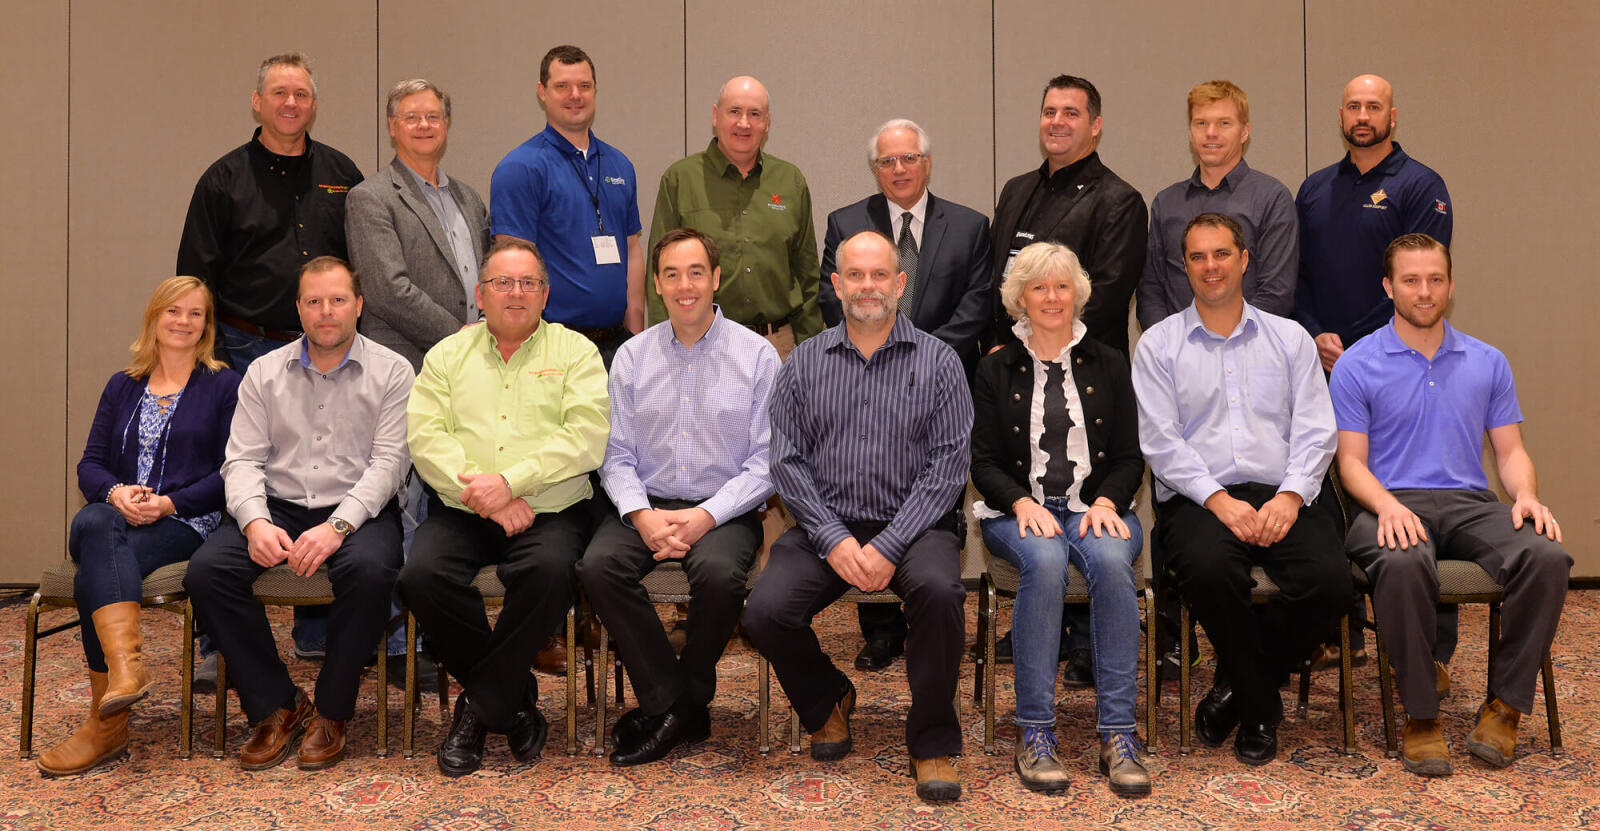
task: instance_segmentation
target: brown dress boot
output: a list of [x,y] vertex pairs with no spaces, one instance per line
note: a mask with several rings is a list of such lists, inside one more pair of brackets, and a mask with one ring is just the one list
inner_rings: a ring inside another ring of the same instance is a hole
[[1516,739],[1521,713],[1494,696],[1480,708],[1478,724],[1468,737],[1468,748],[1473,755],[1495,767],[1502,768],[1512,764],[1515,753]]
[[127,753],[128,743],[127,725],[129,714],[126,709],[110,717],[100,716],[100,707],[108,682],[108,673],[90,671],[90,679],[93,696],[87,720],[62,741],[40,755],[36,762],[41,773],[47,776],[60,776],[81,773],[107,761],[119,758]]
[[1404,726],[1402,736],[1402,764],[1406,770],[1421,776],[1438,777],[1451,775],[1453,771],[1447,745],[1437,718],[1431,719],[1409,718]]
[[146,695],[153,682],[151,674],[143,664],[139,623],[140,604],[134,600],[105,605],[93,611],[92,620],[103,650],[109,671],[108,687],[100,703],[100,716],[107,717],[123,711]]

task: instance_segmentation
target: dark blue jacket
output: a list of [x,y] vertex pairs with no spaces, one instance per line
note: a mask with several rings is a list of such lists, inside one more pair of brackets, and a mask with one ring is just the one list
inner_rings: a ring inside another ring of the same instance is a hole
[[[155,492],[170,497],[179,517],[194,517],[224,509],[224,488],[220,473],[235,407],[240,376],[229,368],[213,371],[198,365],[192,374],[155,452],[158,459],[165,455],[164,464],[157,464],[159,481],[151,483]],[[108,381],[99,402],[82,457],[77,468],[80,491],[88,502],[102,502],[115,484],[135,484],[139,450],[139,403],[147,383],[118,371]]]

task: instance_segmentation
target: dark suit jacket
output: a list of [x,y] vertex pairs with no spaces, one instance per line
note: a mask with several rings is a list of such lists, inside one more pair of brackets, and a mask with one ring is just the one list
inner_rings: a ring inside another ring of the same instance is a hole
[[[442,338],[459,330],[462,325],[477,318],[475,300],[462,286],[458,265],[445,231],[408,168],[396,157],[391,164],[350,191],[346,204],[345,224],[351,263],[361,276],[365,305],[360,328],[364,335],[402,355],[419,371],[424,353]],[[488,212],[478,193],[455,177],[449,177],[448,189],[462,213],[472,236],[474,256],[480,262],[489,241]]]
[[[1032,438],[1029,417],[1035,380],[1032,358],[1022,345],[1014,341],[997,352],[984,356],[975,375],[971,475],[973,483],[991,509],[1009,514],[1015,501],[1032,495],[1027,478],[1031,462]],[[1144,462],[1139,444],[1137,407],[1127,358],[1108,347],[1086,337],[1071,350],[1072,374],[1082,405],[1092,470],[1079,492],[1085,506],[1102,496],[1112,500],[1119,515],[1127,511],[1144,475]]]
[[[1092,293],[1082,316],[1090,337],[1123,352],[1125,362],[1130,354],[1127,334],[1130,303],[1141,276],[1146,253],[1148,212],[1140,193],[1110,170],[1093,153],[1084,162],[1080,190],[1071,196],[1054,199],[1040,210],[1030,224],[1037,241],[1054,241],[1068,246],[1077,254],[1091,281]],[[995,207],[993,230],[994,284],[993,321],[985,342],[989,345],[1014,342],[1010,320],[998,298],[998,290],[1021,215],[1045,167],[1008,180]]]
[[[939,198],[929,192],[918,259],[917,289],[910,318],[916,327],[940,339],[953,348],[961,358],[969,378],[976,363],[978,338],[988,324],[991,299],[989,226],[986,216],[968,208]],[[821,262],[821,280],[818,303],[825,321],[830,327],[842,321],[842,307],[830,280],[836,266],[836,247],[846,239],[862,230],[876,230],[895,240],[888,200],[880,193],[833,212],[828,217]]]

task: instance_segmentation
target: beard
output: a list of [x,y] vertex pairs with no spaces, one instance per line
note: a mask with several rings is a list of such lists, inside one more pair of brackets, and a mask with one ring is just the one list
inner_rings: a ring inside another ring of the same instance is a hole
[[1448,302],[1437,302],[1432,310],[1420,311],[1412,306],[1406,306],[1396,305],[1396,313],[1409,324],[1419,329],[1427,329],[1437,325],[1444,316]]
[[[858,293],[842,299],[843,311],[844,315],[854,321],[865,323],[875,323],[887,320],[894,308],[887,293],[869,291]],[[876,308],[864,307],[861,302],[875,299],[880,303]]]
[[1372,131],[1370,138],[1358,140],[1354,134],[1354,128],[1346,129],[1343,134],[1346,141],[1353,147],[1372,147],[1385,141],[1391,136],[1392,128],[1387,120],[1381,124],[1371,123],[1367,125]]

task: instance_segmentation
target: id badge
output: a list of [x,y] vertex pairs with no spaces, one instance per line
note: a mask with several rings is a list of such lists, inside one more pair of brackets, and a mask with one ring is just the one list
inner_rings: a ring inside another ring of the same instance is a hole
[[620,254],[615,237],[611,236],[596,236],[590,237],[594,249],[595,261],[597,265],[612,264],[617,264],[621,263]]

